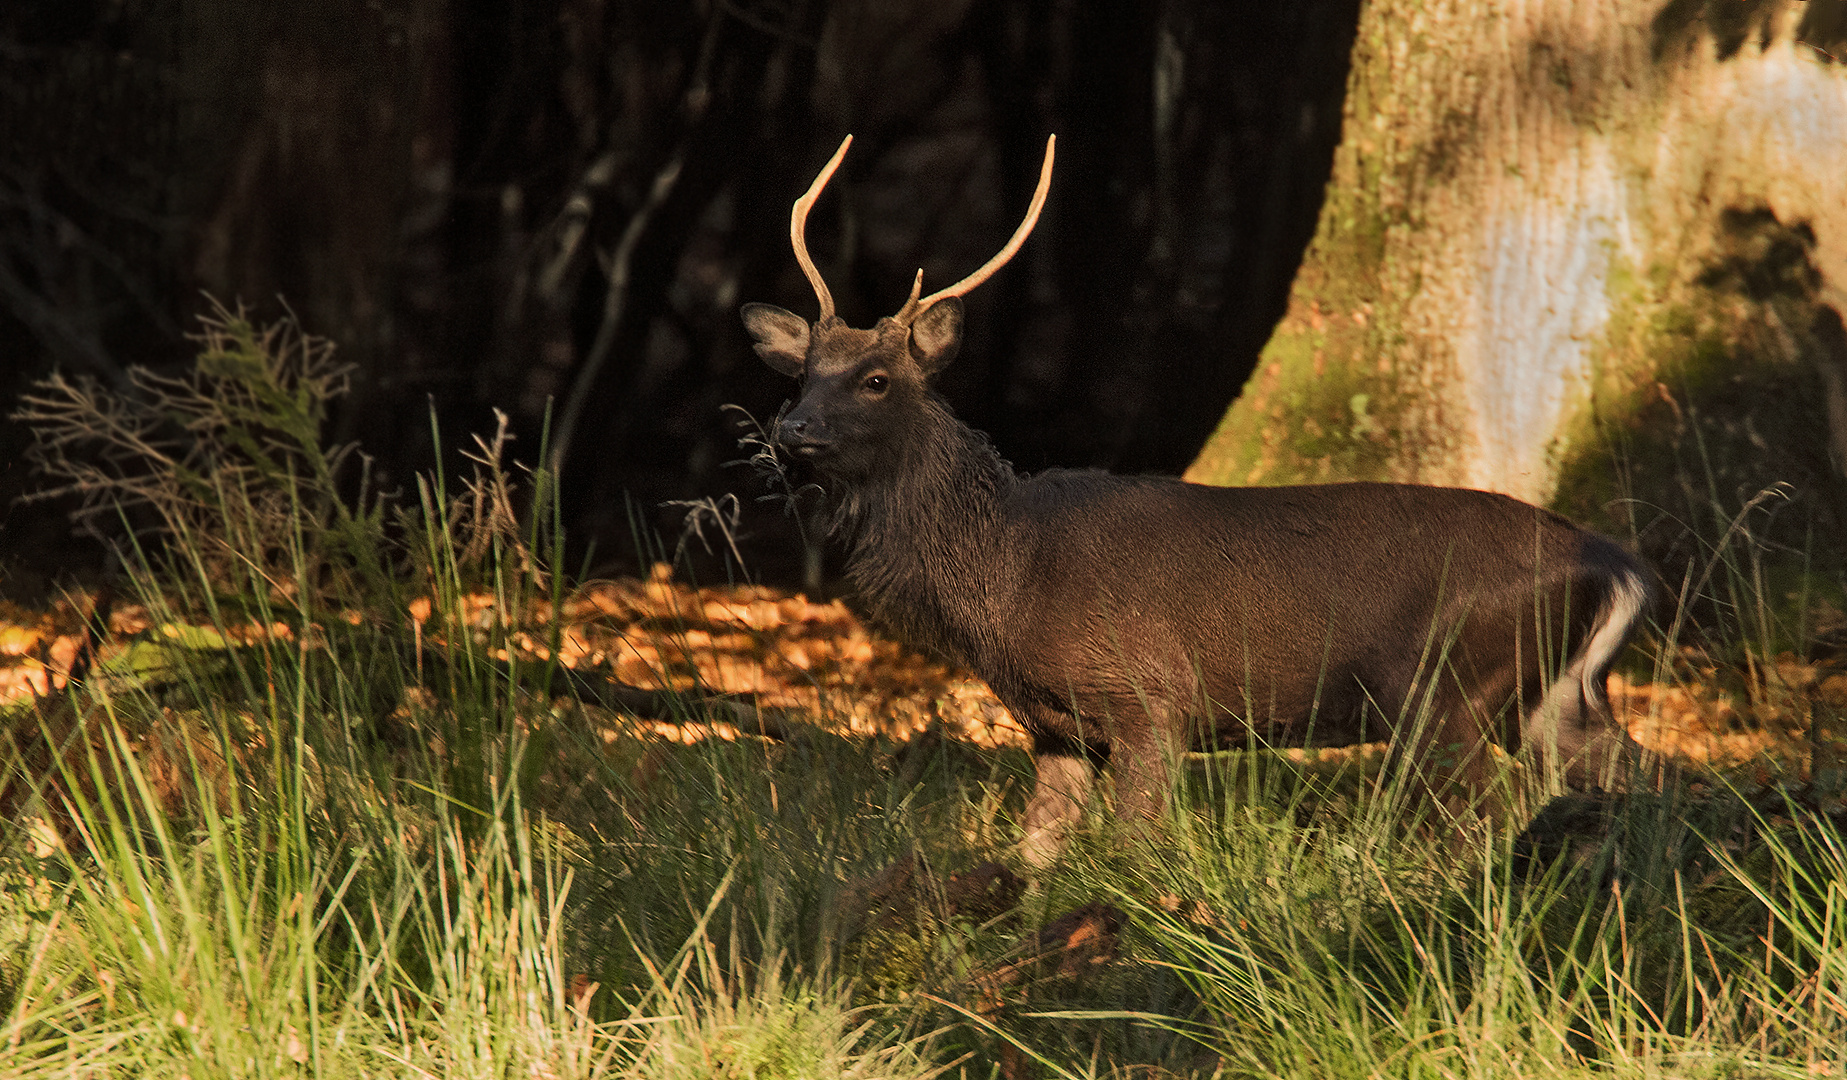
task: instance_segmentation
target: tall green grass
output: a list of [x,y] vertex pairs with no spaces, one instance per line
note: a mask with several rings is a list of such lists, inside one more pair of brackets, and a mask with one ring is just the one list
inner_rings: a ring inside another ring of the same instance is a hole
[[[154,628],[59,697],[8,714],[0,831],[0,1075],[652,1077],[1219,1076],[1841,1076],[1847,1034],[1847,860],[1839,833],[1796,804],[1656,797],[1623,805],[1601,838],[1556,860],[1517,853],[1506,830],[1467,839],[1409,823],[1410,779],[1253,750],[1191,760],[1172,818],[1157,836],[1123,833],[1099,815],[1014,912],[982,923],[922,904],[856,937],[867,880],[915,853],[937,874],[1005,860],[1031,769],[1023,755],[947,750],[923,769],[895,766],[891,747],[817,732],[802,740],[666,744],[621,717],[546,692],[571,585],[562,572],[552,480],[505,466],[506,430],[475,443],[472,476],[428,478],[397,505],[348,481],[358,458],[320,449],[309,424],[337,384],[323,354],[224,315],[198,382],[163,390],[204,411],[217,396],[244,403],[183,476],[142,457],[129,487],[84,473],[101,505],[166,507],[122,552],[127,594],[148,609]],[[1037,927],[1074,907],[1102,902],[1129,916],[1121,938],[1080,963],[1033,959]],[[86,418],[82,394],[44,415]]]
[[[148,610],[153,629],[61,696],[6,716],[4,796],[26,827],[1,831],[0,1075],[69,1074],[74,1068],[168,1075],[854,1076],[928,1074],[908,1021],[854,1012],[816,931],[841,883],[907,851],[924,815],[885,807],[872,752],[840,739],[783,749],[717,742],[672,750],[623,730],[626,720],[533,692],[556,655],[564,594],[547,475],[514,476],[502,460],[506,431],[475,443],[476,472],[451,497],[444,477],[429,477],[410,506],[340,492],[343,455],[303,440],[339,379],[322,347],[221,314],[196,377],[160,384],[164,404],[211,419],[202,460],[161,452],[76,478],[150,530],[125,534],[123,592]],[[58,408],[40,404],[39,419],[74,456],[86,425],[155,448],[161,421],[74,383]],[[633,765],[645,751],[661,752],[646,791],[632,784]],[[963,812],[944,785],[941,814]]]

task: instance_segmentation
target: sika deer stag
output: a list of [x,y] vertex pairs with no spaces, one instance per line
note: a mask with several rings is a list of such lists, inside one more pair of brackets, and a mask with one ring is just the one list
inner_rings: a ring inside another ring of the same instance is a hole
[[807,215],[848,150],[849,136],[791,212],[793,253],[820,300],[814,323],[769,304],[745,304],[741,315],[764,362],[801,382],[799,400],[774,432],[782,450],[810,465],[852,550],[847,573],[876,618],[906,637],[957,657],[983,678],[1032,737],[1038,784],[1025,812],[1023,854],[1035,866],[1051,862],[1087,800],[1095,765],[1111,765],[1122,815],[1155,819],[1164,811],[1172,757],[1194,744],[1335,746],[1386,740],[1452,809],[1488,794],[1491,742],[1532,755],[1579,787],[1616,772],[1635,747],[1612,717],[1604,688],[1607,672],[1642,617],[1651,592],[1638,563],[1614,543],[1535,506],[1489,492],[1379,482],[1239,489],[1075,469],[1021,476],[929,386],[959,350],[966,294],[1008,261],[1033,229],[1048,192],[1055,143],[1049,139],[1038,188],[1024,220],[1002,251],[964,281],[920,300],[922,271],[900,311],[864,331],[844,324],[803,240]]

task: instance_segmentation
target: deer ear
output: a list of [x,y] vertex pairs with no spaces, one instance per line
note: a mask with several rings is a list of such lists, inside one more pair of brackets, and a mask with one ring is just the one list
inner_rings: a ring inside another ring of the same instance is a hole
[[743,306],[740,314],[748,331],[755,339],[754,349],[770,367],[790,377],[799,378],[803,372],[810,339],[810,326],[805,320],[791,312],[775,306],[761,303],[750,303]]
[[927,376],[933,375],[951,362],[958,352],[962,335],[964,308],[959,297],[949,296],[936,302],[917,316],[911,327],[909,345],[912,356]]

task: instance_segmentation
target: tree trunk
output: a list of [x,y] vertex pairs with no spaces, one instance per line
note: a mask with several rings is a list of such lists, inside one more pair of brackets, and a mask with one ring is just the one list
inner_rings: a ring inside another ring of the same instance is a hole
[[1829,54],[1847,59],[1847,4],[1744,0],[1519,0],[1490,5],[1370,0],[1363,12],[1353,55],[1342,135],[1317,232],[1257,370],[1187,474],[1192,480],[1235,485],[1381,478],[1484,488],[1555,506],[1623,533],[1631,526],[1663,550],[1684,544],[1684,513],[1724,515],[1776,480],[1793,484],[1792,499],[1760,538],[1799,549],[1809,565],[1846,563],[1847,341],[1838,312],[1847,308],[1847,70]]

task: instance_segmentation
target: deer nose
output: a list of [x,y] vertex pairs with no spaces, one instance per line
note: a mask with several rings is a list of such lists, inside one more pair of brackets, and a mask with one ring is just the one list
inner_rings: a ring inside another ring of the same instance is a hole
[[791,418],[783,421],[778,427],[777,440],[783,447],[804,456],[813,456],[826,450],[832,444],[819,425],[806,418]]

